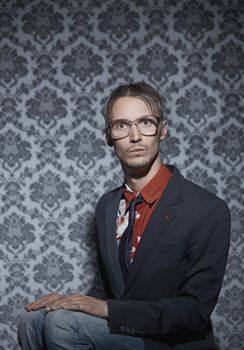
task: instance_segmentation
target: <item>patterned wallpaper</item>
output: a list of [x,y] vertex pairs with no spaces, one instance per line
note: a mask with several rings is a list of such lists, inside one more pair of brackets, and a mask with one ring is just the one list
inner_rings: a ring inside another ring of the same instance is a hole
[[244,350],[244,259],[243,164],[244,138],[243,124],[244,92],[244,0],[236,0],[110,0],[0,0],[0,350],[19,349],[16,339],[17,321],[25,303],[52,291],[67,293],[86,292],[91,284],[94,273],[95,250],[93,238],[93,216],[96,203],[102,193],[120,184],[122,180],[120,165],[105,142],[102,112],[104,101],[110,90],[120,83],[144,80],[160,90],[165,99],[170,135],[162,145],[162,159],[176,165],[186,177],[224,198],[232,211],[232,239],[227,270],[219,301],[212,316],[218,348],[222,350]]

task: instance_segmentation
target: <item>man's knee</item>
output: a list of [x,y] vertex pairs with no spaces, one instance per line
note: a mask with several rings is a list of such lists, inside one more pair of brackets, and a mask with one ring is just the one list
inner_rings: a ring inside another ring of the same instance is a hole
[[41,310],[40,311],[26,312],[22,313],[19,318],[18,333],[18,338],[21,343],[21,338],[25,338],[34,335],[38,333],[41,333],[43,325],[43,320],[45,313],[45,311]]
[[48,312],[45,317],[44,324],[44,335],[46,342],[49,346],[57,346],[61,342],[68,343],[72,343],[74,339],[77,335],[77,324],[76,320],[75,313],[70,311],[59,309],[59,310]]
[[25,312],[20,315],[19,320],[19,329],[26,328],[34,326],[40,326],[40,324],[41,322],[42,324],[44,315],[43,312],[35,311],[31,312]]

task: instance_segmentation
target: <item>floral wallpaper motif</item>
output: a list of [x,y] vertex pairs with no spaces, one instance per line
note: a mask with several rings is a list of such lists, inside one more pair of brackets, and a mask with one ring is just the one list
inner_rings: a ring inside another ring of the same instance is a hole
[[0,5],[0,350],[19,349],[16,338],[18,318],[25,304],[51,291],[66,293],[85,293],[92,283],[95,266],[95,254],[93,216],[97,200],[104,192],[121,184],[123,179],[119,164],[111,149],[106,144],[104,134],[103,106],[109,91],[120,83],[144,80],[159,89],[165,100],[165,114],[169,124],[170,136],[161,146],[162,157],[166,162],[176,164],[185,176],[226,200],[232,212],[231,245],[227,269],[220,297],[212,317],[216,338],[216,345],[219,350],[244,350],[244,211],[243,164],[244,142],[244,2],[240,0],[165,0],[161,1],[153,0],[47,0],[1,0]]

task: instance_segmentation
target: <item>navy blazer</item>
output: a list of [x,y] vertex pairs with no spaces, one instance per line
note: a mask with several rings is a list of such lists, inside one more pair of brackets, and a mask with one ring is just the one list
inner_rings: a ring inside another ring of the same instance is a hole
[[98,252],[98,269],[93,288],[88,294],[95,297],[108,300],[108,323],[111,333],[143,337],[146,349],[154,350],[159,349],[201,349],[214,347],[214,340],[210,318],[219,294],[226,266],[230,236],[230,212],[225,202],[213,194],[185,179],[176,168],[169,166],[173,174],[167,187],[160,199],[147,225],[136,251],[127,282],[125,284],[120,268],[118,250],[116,242],[116,222],[118,209],[123,189],[121,187],[103,195],[97,204],[95,217],[96,221]]

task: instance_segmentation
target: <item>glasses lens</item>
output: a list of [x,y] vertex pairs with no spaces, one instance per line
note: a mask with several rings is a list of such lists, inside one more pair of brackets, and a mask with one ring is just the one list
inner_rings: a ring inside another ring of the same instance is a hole
[[157,125],[158,125],[156,117],[155,119],[152,117],[142,117],[137,120],[137,125],[139,129],[140,132],[144,135],[154,135],[157,131]]
[[124,120],[120,120],[113,122],[110,127],[111,132],[113,137],[116,138],[121,138],[125,137],[129,134],[130,128],[130,124]]

